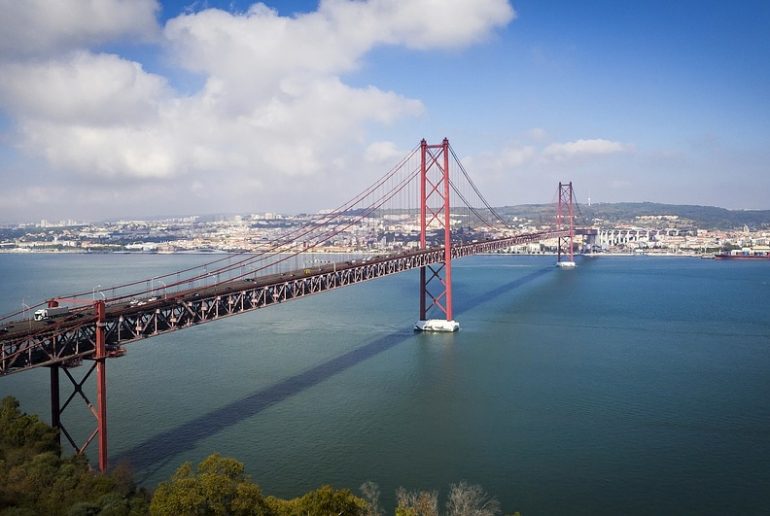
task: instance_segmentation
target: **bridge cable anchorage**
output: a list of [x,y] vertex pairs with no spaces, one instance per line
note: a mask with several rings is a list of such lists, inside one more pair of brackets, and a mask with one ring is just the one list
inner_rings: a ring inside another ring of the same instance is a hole
[[[113,295],[96,302],[93,288],[66,300],[62,296],[47,300],[50,309],[65,301],[83,305],[28,320],[0,322],[0,377],[37,367],[50,367],[52,421],[79,454],[94,440],[99,444],[99,469],[107,468],[106,359],[123,355],[123,345],[132,342],[338,288],[410,270],[420,269],[420,321],[422,330],[456,331],[460,324],[453,320],[452,261],[469,255],[499,251],[509,247],[581,232],[570,222],[570,230],[558,227],[533,233],[496,235],[482,234],[505,220],[483,197],[445,138],[441,144],[431,146],[424,140],[387,173],[348,202],[289,231],[279,234],[254,253],[240,253],[170,273],[103,289]],[[387,235],[402,230],[405,222],[419,227],[416,241],[407,239],[382,255],[360,259],[360,234],[368,234],[351,228],[379,228]],[[78,397],[83,399],[98,423],[84,444],[78,444],[61,423],[61,413]],[[354,253],[348,260],[301,268],[299,255],[341,241]],[[61,370],[74,386],[74,393],[61,405],[58,388]],[[85,381],[95,371],[97,379],[96,405],[92,404],[84,392]],[[69,370],[85,360],[93,360],[93,365],[81,380],[75,380]],[[473,239],[465,240],[464,225],[474,226]],[[149,296],[136,303],[128,303],[129,297]],[[557,220],[563,223],[567,215],[557,214]],[[389,220],[401,221],[389,227]],[[294,270],[285,268],[293,262]]]

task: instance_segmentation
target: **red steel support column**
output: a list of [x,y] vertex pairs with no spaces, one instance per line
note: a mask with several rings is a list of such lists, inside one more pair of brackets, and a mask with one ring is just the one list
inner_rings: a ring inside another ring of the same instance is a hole
[[[570,262],[574,262],[574,238],[575,234],[574,223],[574,195],[572,182],[566,183],[559,182],[558,191],[558,201],[556,223],[556,227],[557,231],[563,231],[565,225],[569,223],[568,232],[568,236],[559,236],[557,239],[557,263],[562,262],[562,254],[567,254]],[[566,245],[568,245],[567,251],[561,248]],[[568,221],[564,220],[568,217]]]
[[421,227],[420,240],[420,249],[423,250],[426,248],[426,215],[427,217],[426,208],[426,172],[427,174],[426,164],[427,143],[425,139],[422,139],[421,144],[421,152],[420,197],[420,223]]
[[446,320],[449,321],[453,320],[452,296],[451,269],[451,229],[450,225],[451,221],[450,216],[450,188],[449,165],[449,143],[447,137],[443,141],[443,150],[444,158],[443,162],[444,186],[444,241],[445,251],[444,262],[445,266],[446,310]]
[[575,196],[572,190],[572,180],[569,183],[569,261],[574,262],[575,260],[574,250],[575,248],[575,216],[574,207],[572,201]]
[[[426,219],[427,215],[426,210],[426,163],[427,143],[425,139],[421,140],[421,161],[420,184],[420,250],[426,249]],[[420,300],[420,320],[426,320],[426,301],[425,297],[426,279],[426,266],[420,267],[420,292],[419,296]]]
[[[51,417],[51,426],[57,430],[57,439],[61,444],[61,421],[60,398],[59,365],[57,364],[49,366],[50,376]],[[56,308],[59,304],[56,299],[50,299],[46,305],[50,308]]]
[[106,364],[105,331],[106,309],[104,301],[96,301],[96,308],[97,319],[96,326],[96,349],[95,358],[96,362],[97,384],[97,414],[98,444],[98,459],[100,472],[104,473],[107,469],[107,439],[106,378]]
[[[561,231],[562,227],[563,200],[562,193],[562,184],[563,183],[559,182],[558,189],[558,197],[557,216],[556,227],[557,231]],[[560,235],[557,239],[557,263],[561,262],[562,246],[562,238]]]

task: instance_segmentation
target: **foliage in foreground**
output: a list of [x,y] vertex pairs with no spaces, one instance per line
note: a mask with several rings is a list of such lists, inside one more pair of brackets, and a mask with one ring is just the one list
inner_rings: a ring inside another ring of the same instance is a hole
[[[501,514],[500,505],[498,501],[490,496],[478,485],[471,485],[463,481],[451,485],[446,504],[445,515],[450,516],[492,516]],[[408,491],[400,487],[396,492],[397,498],[396,516],[436,516],[440,514],[439,510],[438,491]]]
[[[329,486],[323,486],[300,497],[286,500],[271,496],[263,497],[259,486],[251,481],[245,473],[243,464],[233,459],[214,454],[203,460],[194,471],[191,464],[187,463],[181,466],[169,481],[161,483],[155,492],[150,509],[152,515],[167,516],[183,514],[288,516],[323,515],[368,516],[380,516],[384,514],[379,505],[379,490],[375,483],[368,482],[361,486],[362,498],[345,489],[336,490]],[[480,487],[461,482],[451,485],[444,514],[448,516],[492,516],[501,514],[499,503]],[[438,491],[408,491],[399,487],[397,498],[396,516],[440,516]]]
[[[10,396],[0,401],[0,516],[29,516],[41,514],[80,516],[205,515],[306,516],[310,515],[381,516],[386,513],[379,506],[379,489],[375,483],[368,482],[361,486],[362,498],[345,489],[336,489],[326,485],[296,498],[287,500],[263,495],[260,487],[246,475],[244,465],[236,460],[213,454],[202,461],[194,468],[189,462],[181,465],[169,480],[158,485],[152,497],[143,489],[137,488],[129,471],[119,467],[107,475],[92,471],[83,455],[62,459],[56,430],[45,424],[36,417],[20,412],[18,402]],[[480,487],[461,482],[450,487],[444,514],[451,516],[490,516],[500,514],[499,503],[484,492]],[[398,488],[396,516],[436,516],[440,515],[437,491],[410,491]]]
[[150,508],[151,515],[168,516],[185,514],[291,516],[328,514],[349,515],[366,515],[368,508],[367,502],[346,490],[336,490],[329,486],[323,486],[298,498],[286,500],[270,496],[263,497],[260,487],[251,481],[245,473],[243,464],[231,458],[226,458],[213,454],[201,462],[194,471],[190,463],[186,463],[180,467],[168,482],[161,483],[155,491]]
[[33,416],[20,412],[18,401],[11,397],[0,400],[0,514],[14,516],[44,514],[79,515],[100,514],[114,516],[147,514],[149,498],[146,492],[136,487],[129,472],[121,467],[106,475],[97,474],[91,471],[85,458],[78,456],[62,459],[56,431]]

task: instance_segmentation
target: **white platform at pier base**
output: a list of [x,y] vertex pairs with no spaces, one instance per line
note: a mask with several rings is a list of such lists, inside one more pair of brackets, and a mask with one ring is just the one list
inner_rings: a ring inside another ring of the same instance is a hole
[[430,320],[420,320],[415,323],[415,329],[420,331],[439,332],[454,332],[459,330],[459,322],[452,320],[450,321],[438,319],[434,319]]
[[560,261],[558,262],[557,262],[556,266],[562,268],[575,268],[577,264],[573,261]]

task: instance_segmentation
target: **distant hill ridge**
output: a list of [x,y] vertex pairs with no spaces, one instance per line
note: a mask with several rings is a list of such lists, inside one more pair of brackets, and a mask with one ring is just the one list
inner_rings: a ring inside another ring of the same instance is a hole
[[[595,203],[590,206],[579,205],[579,215],[584,223],[589,223],[594,219],[602,219],[609,223],[638,222],[637,217],[648,216],[678,216],[678,225],[689,223],[701,229],[737,229],[746,226],[752,229],[770,229],[770,210],[732,210],[711,206],[666,204],[649,202],[621,202],[617,203]],[[501,215],[522,217],[545,222],[555,217],[553,204],[529,204],[527,205],[508,206],[497,209]]]

